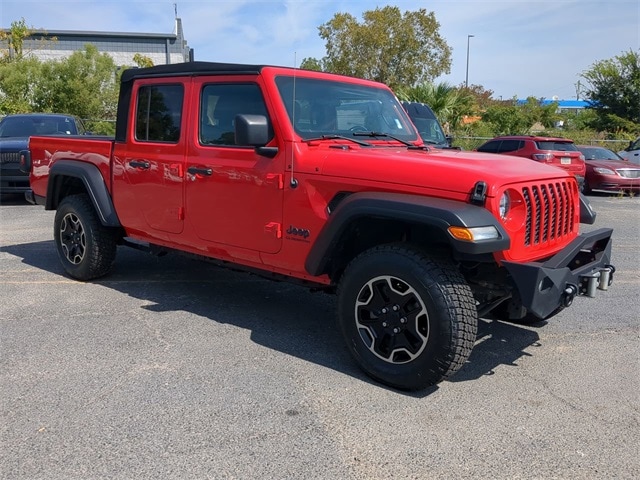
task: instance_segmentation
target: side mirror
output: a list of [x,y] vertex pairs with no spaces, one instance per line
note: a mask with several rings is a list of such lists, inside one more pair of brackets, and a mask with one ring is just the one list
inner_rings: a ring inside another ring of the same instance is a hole
[[625,149],[628,151],[630,151],[632,149],[634,141],[633,143],[633,141],[629,141],[629,144],[627,148]]
[[452,147],[452,145],[454,138],[452,135],[446,135],[446,140],[449,147]]
[[270,139],[268,122],[266,117],[261,115],[238,114],[235,118],[234,122],[235,126],[235,144],[241,146],[246,146],[261,147],[267,144]]
[[265,145],[271,140],[272,136],[271,130],[266,116],[262,115],[244,114],[239,114],[234,118],[235,132],[235,144],[241,146],[253,146],[258,154],[272,159],[278,152],[278,147],[266,147]]

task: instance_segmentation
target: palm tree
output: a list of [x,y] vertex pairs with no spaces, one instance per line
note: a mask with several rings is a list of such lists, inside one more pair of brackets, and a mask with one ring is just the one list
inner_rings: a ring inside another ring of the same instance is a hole
[[439,120],[443,124],[448,123],[451,128],[455,129],[459,126],[463,116],[472,114],[473,110],[474,97],[467,91],[463,88],[456,88],[445,82],[437,84],[424,83],[413,87],[399,90],[397,94],[400,100],[424,103],[430,106]]

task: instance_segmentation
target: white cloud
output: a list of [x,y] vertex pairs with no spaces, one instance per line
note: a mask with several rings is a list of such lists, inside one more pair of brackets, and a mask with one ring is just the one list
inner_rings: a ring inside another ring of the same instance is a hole
[[[360,19],[363,11],[394,4],[404,11],[423,8],[434,13],[441,26],[439,31],[453,50],[451,73],[439,79],[457,85],[464,82],[466,70],[467,35],[471,34],[469,62],[469,82],[494,91],[495,96],[574,97],[579,75],[597,61],[640,48],[640,2],[636,0],[506,0],[500,1],[470,0],[390,0],[386,2],[327,0],[176,0],[186,39],[198,60],[246,63],[294,65],[294,54],[298,63],[305,57],[323,57],[325,43],[319,38],[317,26],[329,21],[336,12],[347,12]],[[156,33],[171,33],[174,27],[174,2],[146,0],[3,0],[0,4],[0,27],[8,28],[11,22],[24,17],[28,25],[49,30],[79,30]]]

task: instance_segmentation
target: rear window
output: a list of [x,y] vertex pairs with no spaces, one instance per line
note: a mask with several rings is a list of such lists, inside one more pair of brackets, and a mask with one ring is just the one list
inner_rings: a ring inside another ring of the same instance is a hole
[[520,140],[503,140],[498,150],[498,153],[506,153],[516,151],[520,149],[524,146],[524,141]]
[[485,144],[481,146],[477,149],[477,151],[487,153],[497,153],[498,151],[499,146],[501,142],[499,141],[490,141]]
[[559,141],[536,141],[536,145],[539,150],[565,151],[578,151],[576,146],[573,142],[565,141],[567,142]]
[[180,136],[183,96],[183,85],[150,85],[148,86],[141,86],[138,92],[138,98],[136,116],[136,139],[140,141],[161,142],[167,142],[178,143]]

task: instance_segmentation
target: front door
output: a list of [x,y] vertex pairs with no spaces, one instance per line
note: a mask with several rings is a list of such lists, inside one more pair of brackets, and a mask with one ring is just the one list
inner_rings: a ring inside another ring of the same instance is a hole
[[198,117],[198,131],[188,149],[185,176],[186,207],[185,214],[198,238],[206,241],[263,252],[274,253],[280,250],[282,234],[282,218],[284,155],[281,151],[273,159],[259,155],[253,147],[235,146],[234,131],[234,117],[239,114],[265,115],[269,120],[269,113],[258,83],[249,81],[245,77],[234,80],[232,76],[224,79],[194,79],[193,96],[198,95],[199,112]]

